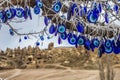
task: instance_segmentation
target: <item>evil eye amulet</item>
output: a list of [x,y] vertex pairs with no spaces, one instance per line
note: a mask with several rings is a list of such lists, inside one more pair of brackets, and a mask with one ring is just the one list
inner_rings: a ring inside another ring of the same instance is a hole
[[13,15],[11,9],[9,9],[5,11],[6,16],[8,19],[12,19],[13,17]]
[[56,29],[56,27],[52,24],[49,28],[49,33],[51,34],[55,33]]
[[61,2],[59,1],[57,2],[53,5],[53,10],[58,13],[60,10],[62,6]]
[[0,11],[0,19],[3,19],[4,15],[4,11]]
[[16,15],[19,19],[20,18],[24,17],[24,12],[23,8],[16,8]]
[[96,23],[98,19],[99,15],[98,14],[93,12],[94,11],[89,11],[87,17],[88,22],[91,23]]
[[77,40],[77,44],[80,45],[84,45],[85,39],[83,36],[79,36]]
[[36,6],[40,8],[44,7],[43,6],[43,5],[42,1],[36,1]]
[[60,38],[63,40],[67,39],[67,33],[65,32],[61,34],[60,33]]
[[84,47],[88,50],[90,50],[90,46],[91,44],[89,39],[86,39],[84,45]]
[[35,6],[34,8],[34,12],[37,16],[40,12],[40,11],[39,7]]
[[114,40],[112,41],[113,47],[113,51],[115,54],[119,54],[120,52],[120,47],[117,46]]
[[70,36],[69,35],[68,40],[69,44],[74,45],[77,43],[77,36],[74,34]]
[[76,26],[78,32],[83,33],[84,33],[84,27],[82,23],[78,22]]
[[97,48],[99,47],[100,41],[97,39],[92,39],[92,44],[90,44]]
[[60,33],[64,33],[66,30],[66,28],[64,24],[59,24],[58,27],[58,32]]
[[104,44],[106,46],[104,47],[108,47],[107,48],[112,46],[112,41],[110,40],[106,40]]

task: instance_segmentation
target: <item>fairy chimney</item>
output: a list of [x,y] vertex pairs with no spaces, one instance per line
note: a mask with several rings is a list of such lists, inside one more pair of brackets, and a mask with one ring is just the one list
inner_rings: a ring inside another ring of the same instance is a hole
[[54,48],[54,43],[51,43],[48,45],[48,49],[51,50]]

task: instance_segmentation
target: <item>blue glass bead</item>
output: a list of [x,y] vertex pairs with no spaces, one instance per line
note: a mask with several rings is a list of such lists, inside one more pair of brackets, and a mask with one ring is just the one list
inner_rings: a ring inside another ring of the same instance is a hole
[[0,11],[0,19],[3,19],[4,15],[4,11]]
[[72,15],[74,15],[74,11],[76,11],[77,14],[79,10],[78,9],[77,4],[73,3],[72,5],[71,3],[71,11]]
[[62,5],[60,1],[56,2],[53,6],[53,10],[57,13],[61,10]]
[[112,41],[113,47],[113,51],[115,54],[119,54],[120,52],[120,48],[116,45],[115,44],[114,40]]
[[96,13],[93,12],[95,11],[89,11],[87,17],[88,22],[91,23],[96,23],[99,17],[100,16]]
[[43,5],[42,1],[36,1],[36,6],[39,6],[37,7],[42,8],[43,6]]
[[44,17],[44,22],[47,27],[49,24],[49,20],[47,16]]
[[119,48],[120,48],[120,40],[118,39],[116,43]]
[[84,43],[84,47],[88,50],[90,50],[90,46],[91,44],[89,39],[86,39]]
[[43,42],[44,41],[44,37],[42,36],[40,36],[40,38]]
[[51,37],[49,36],[47,36],[47,39],[51,39]]
[[93,53],[95,48],[91,43],[90,48],[92,51]]
[[20,43],[22,41],[20,37],[19,42]]
[[100,14],[102,11],[102,4],[99,3],[97,8]]
[[72,15],[71,12],[71,8],[69,8],[67,14],[67,20],[69,21],[70,20]]
[[19,19],[20,18],[24,17],[24,12],[23,8],[16,8],[16,15]]
[[85,39],[83,36],[78,36],[78,37],[77,41],[78,45],[84,45]]
[[24,18],[27,19],[29,14],[29,9],[26,7],[25,6],[24,13]]
[[9,9],[5,11],[6,16],[8,19],[12,19],[13,17],[11,9]]
[[41,44],[38,42],[36,42],[36,46],[39,46]]
[[60,33],[64,33],[66,30],[66,28],[64,24],[59,24],[58,27],[58,32]]
[[34,8],[34,12],[37,16],[40,12],[40,11],[39,7],[35,6]]
[[70,36],[68,36],[68,40],[69,44],[73,45],[77,44],[77,36],[74,34]]
[[49,33],[51,34],[55,33],[56,29],[54,25],[52,24],[49,29]]
[[60,38],[63,40],[67,39],[67,33],[65,32],[60,34]]
[[98,39],[94,38],[95,39],[91,39],[93,40],[91,41],[93,46],[96,48],[98,48],[100,43],[100,41]]
[[2,17],[2,22],[5,23],[7,22],[7,17],[4,15],[3,19]]
[[9,32],[12,37],[14,34],[14,33],[12,29],[9,29]]
[[118,11],[119,9],[119,7],[116,3],[113,8],[114,11]]
[[112,41],[110,40],[106,40],[104,44],[106,48],[107,47],[111,47],[112,45]]
[[87,7],[85,5],[83,9],[85,15],[86,13],[87,15]]
[[83,33],[84,33],[84,27],[82,23],[78,22],[76,26],[78,32]]
[[32,16],[31,9],[29,7],[28,14],[30,19],[32,20]]
[[61,39],[62,38],[58,37],[58,44],[61,44]]
[[24,36],[24,39],[27,40],[29,38],[26,36]]
[[16,15],[16,9],[13,7],[10,8],[10,9],[12,13],[13,19]]
[[105,13],[105,22],[108,23],[109,23],[109,20],[108,15],[109,14]]

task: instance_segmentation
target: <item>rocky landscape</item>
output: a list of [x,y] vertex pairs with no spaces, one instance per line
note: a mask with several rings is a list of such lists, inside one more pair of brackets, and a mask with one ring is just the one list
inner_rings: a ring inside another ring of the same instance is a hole
[[[37,47],[33,47],[29,46],[28,48],[24,48],[22,49],[19,47],[15,49],[9,49],[9,48],[5,51],[1,51],[0,56],[0,78],[4,78],[6,80],[67,80],[95,80],[99,78],[99,61],[101,60],[103,67],[105,70],[106,72],[107,60],[108,55],[104,54],[101,59],[98,57],[97,50],[93,51],[95,52],[90,51],[86,51],[83,47],[73,48],[64,48],[66,47],[58,48],[54,48],[54,44],[52,43],[50,43],[48,47],[48,49],[42,50],[41,49]],[[113,54],[109,55],[110,59],[111,66],[112,66],[115,72],[115,80],[120,80],[119,78],[119,74],[118,74],[120,71],[119,66],[120,68],[120,55],[116,55]]]

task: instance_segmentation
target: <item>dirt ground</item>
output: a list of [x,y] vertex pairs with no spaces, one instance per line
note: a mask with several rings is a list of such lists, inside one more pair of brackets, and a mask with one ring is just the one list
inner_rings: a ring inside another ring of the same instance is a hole
[[[4,78],[6,80],[99,80],[99,71],[97,70],[73,70],[69,69],[65,70],[51,69],[27,69],[23,70],[17,69],[13,69],[15,70],[0,71],[0,78]],[[119,72],[120,74],[120,69],[115,69],[115,80],[120,80],[120,76],[119,78],[120,75]]]

